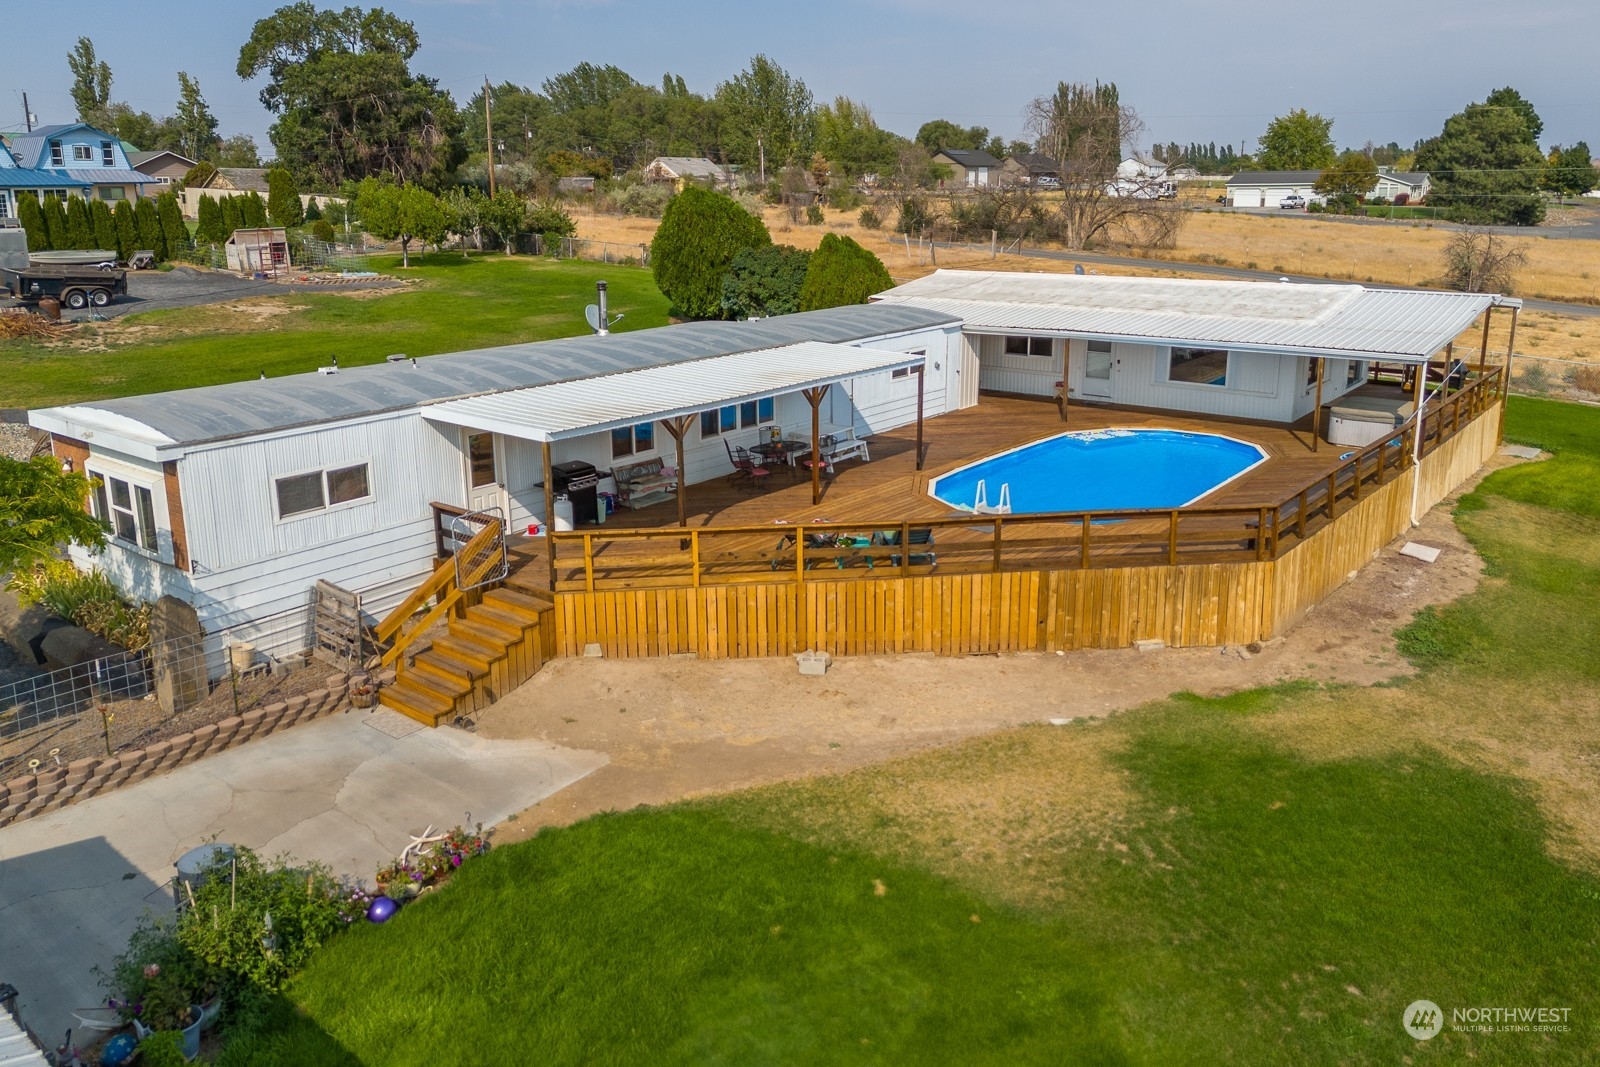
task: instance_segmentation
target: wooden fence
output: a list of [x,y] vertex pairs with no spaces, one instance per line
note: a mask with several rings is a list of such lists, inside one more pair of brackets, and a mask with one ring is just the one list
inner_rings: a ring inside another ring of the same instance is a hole
[[1497,445],[1496,399],[1458,433],[1437,439],[1422,464],[1369,489],[1291,549],[1242,560],[1132,566],[1056,567],[947,574],[942,549],[936,573],[905,574],[902,569],[849,569],[850,580],[801,580],[797,574],[769,574],[767,581],[558,592],[555,598],[558,655],[577,655],[594,642],[611,658],[692,654],[711,659],[786,655],[811,648],[846,656],[926,651],[944,655],[1125,647],[1140,639],[1159,639],[1174,647],[1249,643],[1278,634],[1345,581],[1409,524],[1416,477],[1419,507],[1430,507],[1482,465]]

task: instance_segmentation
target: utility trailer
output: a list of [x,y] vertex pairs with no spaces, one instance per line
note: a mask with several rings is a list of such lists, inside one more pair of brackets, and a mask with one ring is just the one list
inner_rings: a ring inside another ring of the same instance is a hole
[[0,280],[15,300],[34,305],[41,299],[53,296],[64,307],[79,311],[88,307],[105,307],[118,297],[127,295],[127,270],[119,268],[68,266],[32,266],[23,270],[0,270]]

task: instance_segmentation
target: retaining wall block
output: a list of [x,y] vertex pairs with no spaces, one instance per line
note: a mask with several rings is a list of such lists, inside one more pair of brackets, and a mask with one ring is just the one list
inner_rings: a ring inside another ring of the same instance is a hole
[[72,761],[67,767],[66,782],[69,787],[77,787],[89,778],[97,761],[92,757]]

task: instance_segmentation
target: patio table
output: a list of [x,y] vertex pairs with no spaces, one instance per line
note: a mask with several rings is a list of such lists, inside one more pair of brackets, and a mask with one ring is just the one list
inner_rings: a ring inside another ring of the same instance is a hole
[[809,442],[793,439],[783,439],[776,441],[767,441],[752,446],[750,450],[760,455],[765,459],[773,463],[783,464],[793,468],[795,456],[810,449]]

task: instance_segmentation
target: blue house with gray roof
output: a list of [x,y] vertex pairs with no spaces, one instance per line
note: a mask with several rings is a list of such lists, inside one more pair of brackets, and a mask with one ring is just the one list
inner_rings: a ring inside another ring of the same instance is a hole
[[40,198],[76,195],[113,203],[142,196],[146,187],[158,184],[156,179],[133,169],[118,137],[82,123],[47,126],[4,138],[4,152],[0,154],[0,218],[14,218],[17,192],[30,191]]

